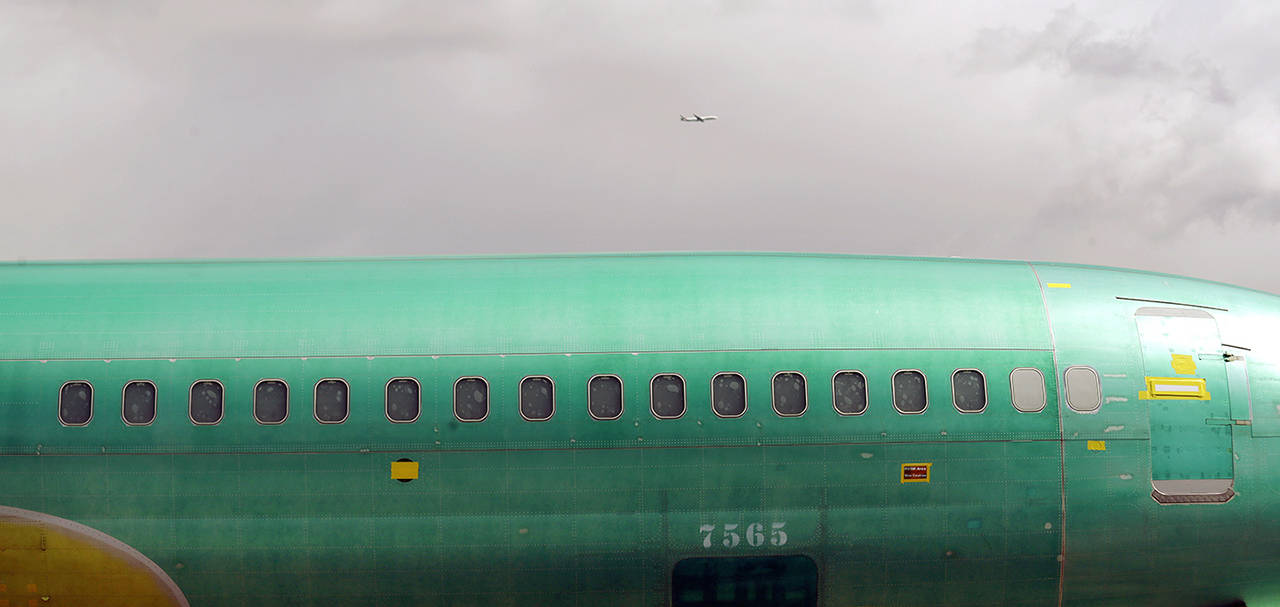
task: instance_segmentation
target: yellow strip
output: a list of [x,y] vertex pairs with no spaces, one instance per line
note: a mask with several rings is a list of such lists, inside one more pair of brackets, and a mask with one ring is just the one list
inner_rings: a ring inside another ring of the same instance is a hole
[[1180,400],[1210,400],[1211,396],[1207,388],[1206,380],[1202,378],[1154,377],[1145,377],[1145,383],[1147,389],[1139,392],[1139,400],[1175,399]]
[[1071,288],[1071,283],[1047,283],[1047,288],[1063,288],[1067,289]]
[[393,480],[410,480],[419,478],[419,462],[408,461],[410,462],[392,462],[390,475]]
[[1087,440],[1087,449],[1091,451],[1106,451],[1106,442],[1102,440]]

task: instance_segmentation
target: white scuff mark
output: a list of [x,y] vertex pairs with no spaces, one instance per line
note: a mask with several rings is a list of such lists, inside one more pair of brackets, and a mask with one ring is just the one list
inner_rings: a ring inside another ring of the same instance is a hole
[[1046,522],[1044,525],[1044,529],[1047,530],[1051,530],[1053,526],[1051,522]]
[[1131,480],[1133,479],[1133,475],[1128,473],[1123,473],[1119,475],[1119,478],[1123,480]]
[[366,359],[371,361],[374,360],[375,357],[373,356],[367,356]]
[[431,358],[433,359],[437,359],[440,357],[437,355],[432,355]]
[[945,436],[947,435],[947,431],[943,430],[940,433],[940,435]]
[[104,363],[106,363],[108,364],[112,362],[111,359],[104,359]]
[[241,360],[241,358],[235,358],[234,361],[236,362],[240,362]]
[[874,457],[874,453],[864,452],[859,455],[864,459],[870,459]]
[[171,358],[170,357],[169,362],[174,363],[176,362],[176,360],[175,358]]
[[1112,378],[1126,378],[1128,374],[1103,374],[1103,377]]
[[1104,433],[1116,432],[1124,430],[1125,427],[1122,425],[1111,425],[1104,428]]
[[570,353],[567,353],[563,354],[567,357],[569,357],[573,355]]
[[[41,364],[49,362],[46,360],[39,360],[38,362],[43,363]],[[1280,409],[1280,406],[1278,406],[1278,409]]]
[[1129,399],[1125,397],[1114,396],[1110,396],[1105,398],[1105,403],[1109,404],[1113,402],[1128,402]]

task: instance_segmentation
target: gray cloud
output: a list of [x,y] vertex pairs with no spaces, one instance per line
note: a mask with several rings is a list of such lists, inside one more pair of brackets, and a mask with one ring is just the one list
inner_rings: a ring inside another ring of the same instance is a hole
[[[1276,55],[1276,10],[1264,4],[1009,5],[953,7],[863,2],[796,5],[765,2],[567,3],[477,2],[454,6],[418,2],[7,4],[0,11],[0,119],[0,179],[10,220],[0,227],[0,258],[366,255],[546,251],[754,249],[1055,259],[1189,273],[1280,291],[1280,279],[1234,268],[1218,252],[1246,240],[1255,248],[1277,222],[1276,121],[1280,84],[1266,57]],[[1191,264],[1169,262],[1190,234],[1205,251]],[[717,124],[684,125],[675,118],[691,112],[719,113]]]

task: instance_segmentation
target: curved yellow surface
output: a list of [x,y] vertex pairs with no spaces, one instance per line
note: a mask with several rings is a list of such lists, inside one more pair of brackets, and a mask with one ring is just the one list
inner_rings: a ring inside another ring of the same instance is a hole
[[80,606],[89,605],[108,607],[188,607],[186,598],[167,574],[146,557],[127,545],[107,535],[78,523],[39,513],[0,506],[0,607]]

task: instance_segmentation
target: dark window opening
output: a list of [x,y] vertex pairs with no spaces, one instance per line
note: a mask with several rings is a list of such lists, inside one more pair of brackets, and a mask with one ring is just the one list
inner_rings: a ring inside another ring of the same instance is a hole
[[194,383],[190,388],[189,415],[194,424],[207,425],[219,423],[223,416],[223,387],[220,382],[213,380],[202,380]]
[[520,394],[519,407],[521,416],[528,421],[544,421],[551,418],[554,412],[554,384],[550,378],[543,376],[525,377],[520,384]]
[[672,574],[672,607],[815,607],[817,603],[817,565],[807,555],[784,556],[725,558],[710,557],[690,558],[677,563]]
[[589,381],[589,393],[588,406],[591,417],[600,420],[613,420],[621,416],[623,409],[623,386],[620,378],[610,375],[600,375],[592,377]]
[[928,405],[925,377],[920,371],[912,370],[902,370],[896,372],[893,377],[893,388],[894,406],[900,412],[906,414],[922,413]]
[[129,381],[123,389],[122,416],[127,425],[148,425],[154,421],[156,414],[156,402],[157,392],[155,386],[151,381]]
[[678,418],[684,414],[686,408],[684,379],[680,376],[675,374],[660,374],[654,376],[651,382],[651,410],[655,417],[666,419]]
[[744,414],[747,406],[746,393],[746,385],[744,377],[737,373],[719,373],[712,378],[712,405],[714,413],[721,417],[738,417]]
[[868,409],[868,398],[866,380],[862,373],[855,371],[843,371],[835,374],[833,381],[834,408],[842,415],[860,415]]
[[262,380],[254,388],[254,417],[261,424],[281,424],[288,416],[288,386],[283,380]]
[[90,383],[83,381],[72,381],[63,385],[60,390],[58,415],[61,423],[67,425],[86,425],[92,417],[92,402],[93,390]]
[[315,388],[314,415],[317,420],[322,423],[341,423],[345,421],[349,412],[349,386],[344,380],[335,378],[322,380],[317,383]]
[[454,407],[455,415],[459,420],[471,422],[481,421],[487,417],[488,411],[488,387],[486,382],[483,378],[473,377],[466,377],[458,380],[455,384],[455,390]]
[[773,379],[773,408],[780,416],[797,416],[803,414],[807,407],[806,381],[803,375],[796,372],[783,372],[775,375]]
[[953,399],[955,406],[959,411],[967,413],[976,413],[984,410],[987,403],[987,398],[984,375],[976,370],[957,370],[952,377]]
[[391,422],[404,423],[416,421],[420,413],[420,386],[416,379],[409,378],[398,378],[390,381],[386,388],[386,415]]

